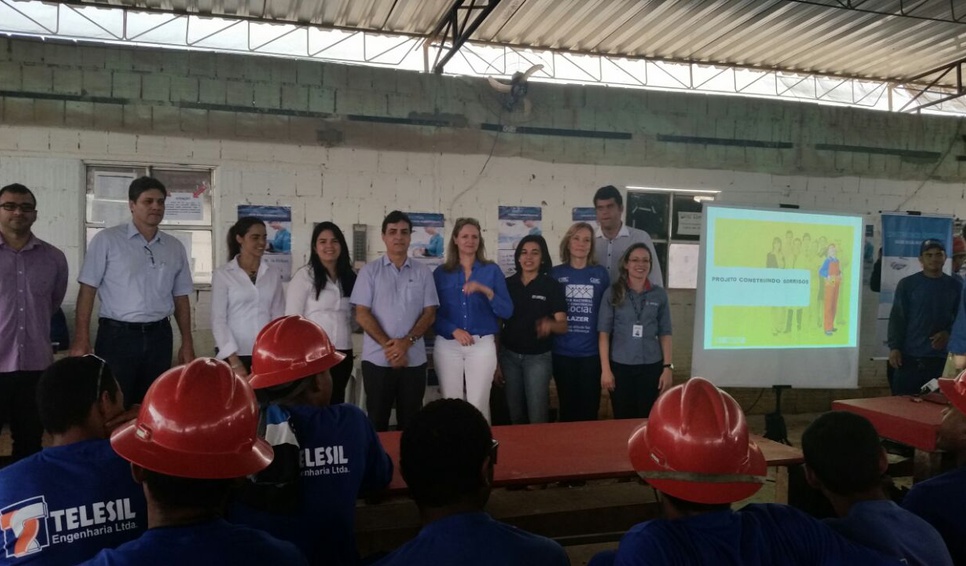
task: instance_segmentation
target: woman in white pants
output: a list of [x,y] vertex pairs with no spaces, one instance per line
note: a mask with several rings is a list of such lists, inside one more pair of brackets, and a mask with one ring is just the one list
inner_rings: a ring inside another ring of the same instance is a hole
[[489,395],[497,364],[497,348],[495,337],[499,329],[499,320],[512,316],[513,307],[502,272],[496,264],[486,259],[479,222],[472,218],[458,218],[447,248],[446,262],[434,271],[434,278],[440,302],[434,326],[437,336],[434,347],[434,364],[443,397],[464,399],[473,404],[490,421]]

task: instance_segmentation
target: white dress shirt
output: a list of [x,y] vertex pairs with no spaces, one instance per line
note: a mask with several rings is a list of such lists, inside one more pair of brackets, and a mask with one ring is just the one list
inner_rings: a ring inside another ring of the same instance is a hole
[[349,297],[345,296],[339,282],[327,277],[327,283],[316,298],[311,266],[307,265],[297,270],[289,283],[285,308],[285,315],[300,315],[318,324],[327,334],[337,350],[352,350],[351,307]]
[[258,333],[271,321],[283,315],[284,309],[284,297],[280,270],[261,261],[254,285],[245,270],[240,267],[236,258],[214,271],[212,285],[212,328],[218,350],[217,357],[222,360],[231,355],[250,356]]

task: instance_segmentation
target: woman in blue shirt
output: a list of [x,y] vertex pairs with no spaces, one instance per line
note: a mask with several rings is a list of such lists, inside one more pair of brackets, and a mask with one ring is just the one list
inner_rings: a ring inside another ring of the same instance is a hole
[[567,304],[567,332],[554,337],[552,360],[554,380],[556,384],[559,404],[559,418],[561,422],[597,420],[599,411],[601,386],[600,382],[601,368],[597,329],[598,315],[603,294],[610,284],[607,268],[597,264],[594,248],[595,240],[593,227],[585,222],[577,222],[568,230],[560,244],[560,254],[562,263],[551,270],[551,276],[563,286]]
[[601,366],[601,387],[610,391],[614,418],[647,418],[651,409],[659,394],[671,387],[673,366],[671,362],[671,320],[667,293],[662,287],[652,286],[648,280],[651,263],[650,251],[644,244],[638,243],[628,248],[621,259],[618,279],[603,295],[598,323]]
[[502,272],[497,265],[486,259],[479,221],[472,218],[458,218],[447,248],[446,262],[434,271],[434,278],[440,302],[434,326],[437,336],[434,347],[434,364],[443,397],[464,399],[476,407],[490,421],[489,396],[493,378],[497,368],[497,349],[495,336],[499,329],[499,320],[512,316],[513,307]]

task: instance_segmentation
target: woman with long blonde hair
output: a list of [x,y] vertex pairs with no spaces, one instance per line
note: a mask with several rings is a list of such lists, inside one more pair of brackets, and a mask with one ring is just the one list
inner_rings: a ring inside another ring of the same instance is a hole
[[663,287],[652,286],[648,279],[652,260],[650,251],[642,242],[629,247],[620,260],[618,280],[604,293],[598,323],[601,366],[601,386],[611,392],[611,401],[615,418],[646,418],[658,396],[671,387],[673,365],[671,361],[671,322],[668,296]]
[[438,267],[433,274],[440,303],[433,326],[437,335],[434,348],[434,363],[443,397],[464,399],[475,406],[490,420],[489,399],[490,391],[497,368],[497,346],[495,337],[499,330],[499,319],[507,319],[513,314],[513,307],[502,272],[497,265],[487,259],[479,222],[472,218],[458,218],[448,244],[446,262]]

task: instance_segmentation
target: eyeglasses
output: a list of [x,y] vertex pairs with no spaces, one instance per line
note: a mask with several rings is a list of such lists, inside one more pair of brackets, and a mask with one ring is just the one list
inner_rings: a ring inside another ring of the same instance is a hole
[[97,380],[95,382],[94,400],[95,404],[99,400],[102,389],[101,384],[102,384],[104,372],[107,365],[106,361],[102,358],[94,354],[87,354],[81,357],[84,358],[91,358],[99,362],[99,367]]
[[9,212],[13,212],[19,209],[22,213],[27,214],[36,212],[38,210],[34,204],[24,203],[20,204],[12,202],[5,202],[7,203],[0,204],[0,208],[4,210]]
[[156,264],[153,252],[147,245],[144,245],[144,250],[147,256],[149,257],[151,265],[152,268],[156,267]]

